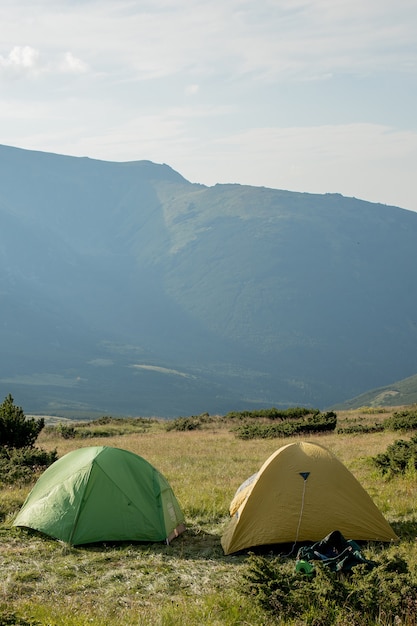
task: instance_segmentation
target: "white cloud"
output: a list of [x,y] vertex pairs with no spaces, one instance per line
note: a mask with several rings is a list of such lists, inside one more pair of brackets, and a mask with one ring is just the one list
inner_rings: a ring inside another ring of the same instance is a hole
[[0,50],[0,82],[8,81],[7,89],[0,90],[0,114],[7,130],[1,141],[23,147],[110,160],[148,159],[168,163],[190,180],[203,183],[234,182],[316,192],[334,191],[417,209],[414,180],[417,163],[416,142],[417,6],[414,0],[296,0],[122,0],[25,0],[0,2],[0,21],[3,35]]
[[29,46],[19,47],[21,46],[15,46],[10,53],[6,62],[6,64],[20,67],[29,68],[33,68],[36,64],[38,60],[39,56],[39,52]]
[[80,74],[88,72],[88,67],[86,63],[85,63],[80,59],[74,56],[71,52],[67,52],[64,56],[63,60],[58,66],[61,71],[65,73],[69,73]]
[[39,51],[29,46],[14,46],[6,56],[0,55],[0,68],[14,74],[36,74],[39,70]]
[[341,2],[326,0],[265,0],[260,3],[235,0],[213,0],[209,2],[183,0],[172,2],[160,1],[150,2],[104,0],[100,2],[75,3],[69,2],[28,4],[26,12],[20,7],[0,7],[0,20],[4,30],[17,39],[27,41],[33,47],[57,52],[61,47],[72,50],[74,55],[97,71],[122,72],[138,79],[177,75],[182,71],[194,73],[218,72],[229,75],[256,74],[258,78],[283,79],[290,77],[305,78],[339,71],[360,72],[382,69],[407,70],[415,62],[416,48],[415,28],[416,14],[415,2],[410,0],[367,0],[348,0]]
[[64,74],[80,74],[88,71],[88,65],[70,52],[63,53],[60,58],[53,58],[48,61],[41,54],[39,50],[27,45],[25,46],[14,46],[7,55],[0,55],[0,71],[9,76],[28,77],[32,78],[46,75],[47,74],[55,75]]

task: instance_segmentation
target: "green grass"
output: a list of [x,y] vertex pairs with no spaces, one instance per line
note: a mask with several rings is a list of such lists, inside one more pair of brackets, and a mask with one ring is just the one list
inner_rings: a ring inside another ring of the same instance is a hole
[[[53,428],[44,429],[36,444],[48,451],[57,449],[59,457],[78,446],[109,445],[128,449],[144,457],[164,474],[173,488],[186,516],[187,531],[168,546],[161,544],[106,544],[73,548],[33,532],[12,528],[12,522],[31,485],[6,487],[0,489],[0,623],[61,625],[77,626],[86,624],[116,626],[134,625],[154,626],[234,625],[268,626],[281,623],[242,592],[242,583],[248,560],[246,555],[224,556],[219,540],[228,521],[228,506],[238,486],[261,466],[271,453],[293,439],[257,440],[238,440],[230,430],[231,425],[221,420],[209,422],[200,429],[182,432],[166,431],[165,423],[157,420],[136,430],[130,423],[117,422],[113,434],[102,437],[65,439]],[[381,477],[368,459],[381,452],[399,436],[394,433],[385,431],[351,435],[332,433],[307,438],[331,449],[349,468],[368,491],[401,538],[396,546],[368,545],[366,555],[371,558],[383,552],[407,554],[412,563],[417,567],[416,520],[417,482],[414,472],[388,480]],[[339,420],[384,420],[387,416],[356,413],[339,414]],[[5,621],[8,614],[13,621]]]

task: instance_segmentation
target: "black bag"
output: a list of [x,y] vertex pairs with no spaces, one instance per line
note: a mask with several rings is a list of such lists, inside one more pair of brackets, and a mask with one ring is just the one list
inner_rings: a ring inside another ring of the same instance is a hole
[[335,530],[320,541],[309,546],[303,546],[298,550],[297,557],[297,561],[305,561],[309,562],[318,560],[322,562],[333,571],[349,571],[355,566],[361,564],[365,564],[370,568],[374,567],[375,563],[365,558],[362,554],[359,546],[354,540],[346,540],[340,531]]

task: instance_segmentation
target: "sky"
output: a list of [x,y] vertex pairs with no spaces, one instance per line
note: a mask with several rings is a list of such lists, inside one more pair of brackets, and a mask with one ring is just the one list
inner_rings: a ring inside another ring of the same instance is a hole
[[112,161],[148,160],[169,165],[191,182],[206,184],[234,183],[313,193],[335,193],[417,211],[417,1],[409,0],[0,0],[0,144],[28,149]]

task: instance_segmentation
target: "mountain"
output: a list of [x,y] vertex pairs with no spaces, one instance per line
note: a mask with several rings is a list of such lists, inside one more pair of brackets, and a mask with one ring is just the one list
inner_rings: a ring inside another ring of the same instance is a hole
[[324,408],[417,372],[417,213],[334,194],[317,195],[238,185],[205,186],[191,183],[169,167],[145,161],[117,163],[24,150],[0,145],[0,394],[10,394],[28,413],[73,414],[77,412],[168,417],[206,412],[219,413],[253,407],[307,405]]
[[357,409],[361,407],[392,407],[417,405],[417,374],[386,386],[374,389],[364,393],[356,397],[334,406],[333,410],[346,410]]

